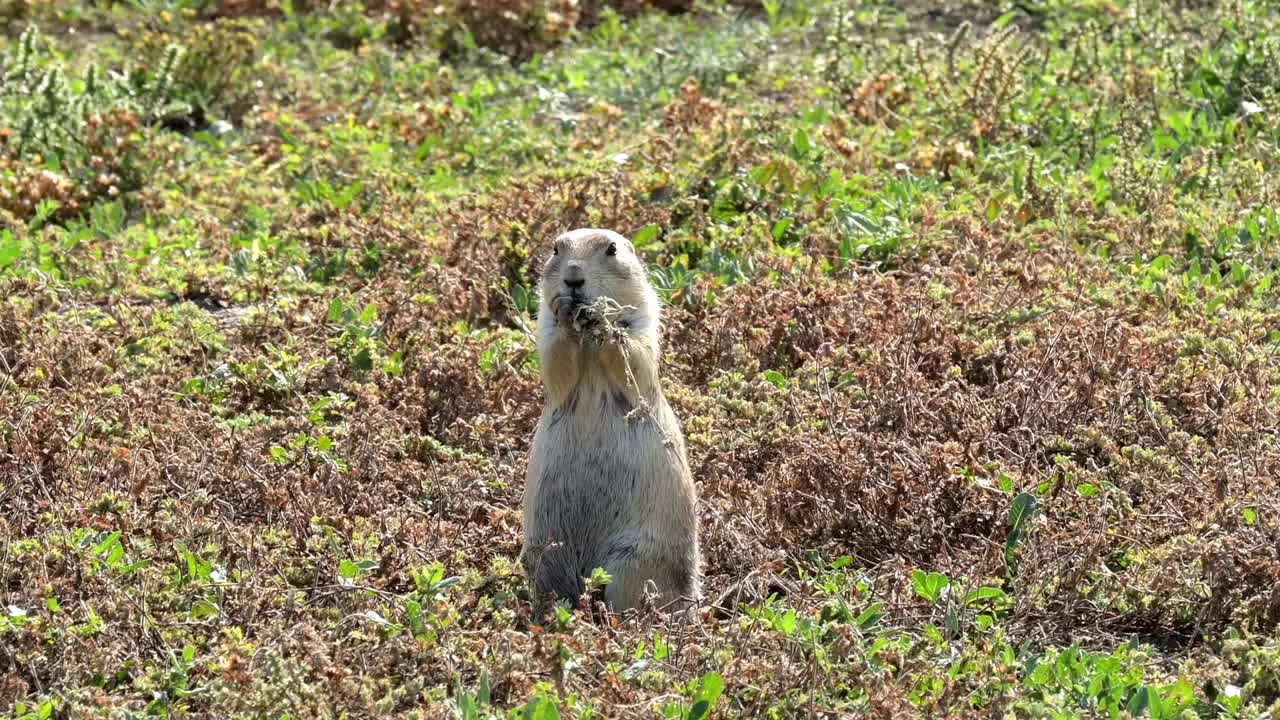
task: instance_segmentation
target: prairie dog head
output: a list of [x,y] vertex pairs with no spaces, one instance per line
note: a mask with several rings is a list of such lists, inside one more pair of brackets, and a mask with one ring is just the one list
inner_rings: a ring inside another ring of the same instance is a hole
[[621,321],[631,333],[648,336],[656,334],[659,317],[659,305],[657,296],[649,282],[646,269],[629,240],[612,230],[584,228],[564,233],[556,238],[543,270],[540,285],[541,305],[539,313],[540,336],[547,339],[559,333],[573,334],[573,319],[576,311],[602,297],[611,298],[625,309]]

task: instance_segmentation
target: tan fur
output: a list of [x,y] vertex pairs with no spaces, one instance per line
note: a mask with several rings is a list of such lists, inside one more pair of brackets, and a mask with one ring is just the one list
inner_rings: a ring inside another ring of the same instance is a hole
[[[658,592],[658,606],[690,607],[700,594],[701,579],[695,491],[680,427],[662,392],[658,373],[660,306],[641,262],[628,240],[609,230],[579,229],[560,236],[542,274],[538,340],[546,403],[533,440],[524,503],[524,546],[520,556],[531,585],[538,594],[553,593],[575,605],[592,570],[601,566],[613,577],[604,597],[611,610],[620,612],[640,605],[647,585]],[[575,311],[603,296],[626,308],[620,319],[624,333],[602,344],[585,343],[574,324]],[[566,281],[582,280],[575,296]],[[614,257],[606,253],[611,242],[617,247]]]

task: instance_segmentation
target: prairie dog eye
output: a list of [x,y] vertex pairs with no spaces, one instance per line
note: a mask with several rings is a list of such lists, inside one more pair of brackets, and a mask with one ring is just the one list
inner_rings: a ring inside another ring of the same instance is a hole
[[617,242],[610,242],[606,251],[607,256],[616,256],[617,252]]
[[553,255],[558,255],[559,253],[559,245],[558,243],[554,245],[553,246]]

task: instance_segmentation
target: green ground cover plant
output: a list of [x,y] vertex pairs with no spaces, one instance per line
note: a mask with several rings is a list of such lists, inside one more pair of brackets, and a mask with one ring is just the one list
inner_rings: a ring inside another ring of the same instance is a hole
[[[746,718],[943,717],[1270,718],[1280,713],[1280,8],[1268,0],[598,2],[145,0],[0,3],[0,718]],[[541,406],[534,327],[537,273],[554,234],[580,226],[610,227],[633,239],[665,304],[664,388],[684,427],[699,493],[707,595],[697,626],[609,616],[594,608],[537,614],[517,564],[525,458]]]

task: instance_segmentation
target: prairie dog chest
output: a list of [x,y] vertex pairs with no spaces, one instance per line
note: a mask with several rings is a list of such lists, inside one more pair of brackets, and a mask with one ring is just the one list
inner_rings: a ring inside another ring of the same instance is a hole
[[664,436],[655,422],[653,409],[638,408],[621,388],[604,387],[581,388],[559,407],[546,409],[540,421],[535,443],[558,449],[545,458],[548,464],[547,470],[555,470],[546,479],[574,479],[576,483],[590,485],[596,480],[616,480],[651,466],[665,449]]

